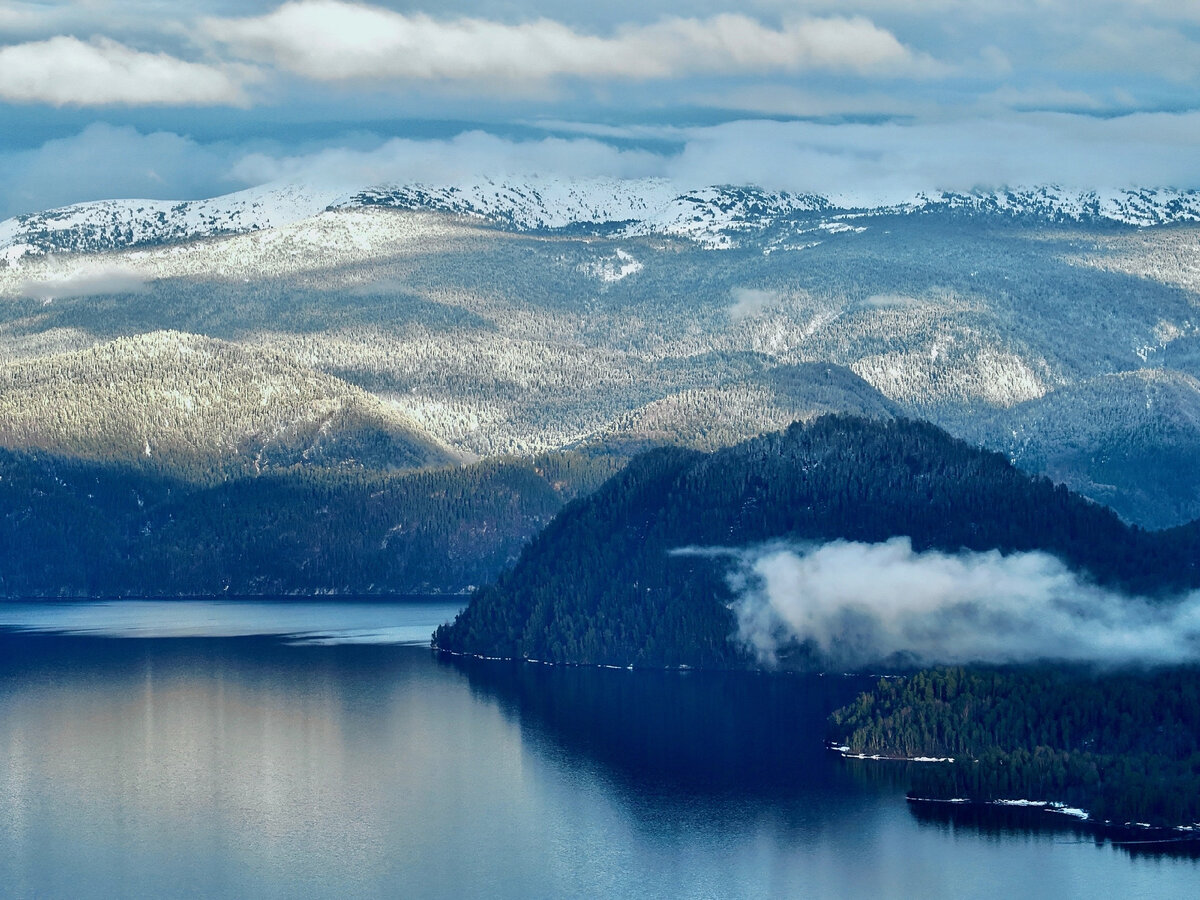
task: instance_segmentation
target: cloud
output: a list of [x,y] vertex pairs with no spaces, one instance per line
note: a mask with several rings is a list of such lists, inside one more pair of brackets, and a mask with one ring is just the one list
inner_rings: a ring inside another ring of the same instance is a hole
[[[663,178],[684,190],[717,184],[756,185],[765,189],[819,193],[849,205],[909,201],[917,192],[1055,184],[1067,189],[1096,190],[1147,187],[1200,188],[1193,148],[1200,145],[1200,113],[1142,113],[1110,118],[1038,112],[962,120],[830,124],[796,121],[747,120],[706,127],[595,126],[558,121],[548,123],[552,136],[519,140],[472,129],[449,139],[390,138],[359,132],[289,149],[265,140],[203,143],[171,132],[142,132],[97,123],[70,137],[48,141],[33,149],[0,153],[0,217],[81,201],[115,197],[202,198],[280,179],[357,187],[380,183],[453,184],[490,178],[553,177]],[[573,129],[582,136],[559,135]]]
[[259,17],[206,19],[202,27],[211,36],[245,57],[267,62],[310,79],[322,81],[367,80],[497,80],[504,83],[537,82],[560,76],[628,80],[667,79],[702,73],[832,70],[857,73],[931,75],[938,64],[904,46],[893,34],[861,16],[806,17],[787,21],[777,29],[741,14],[723,14],[704,19],[670,16],[648,25],[621,24],[609,37],[587,34],[547,17],[514,25],[480,18],[437,19],[425,14],[403,14],[379,7],[331,0],[295,0]]
[[731,290],[731,296],[733,303],[728,312],[731,321],[735,323],[756,316],[777,303],[783,295],[777,291],[737,287]]
[[69,137],[50,140],[35,148],[0,154],[0,168],[6,175],[0,182],[0,218],[89,200],[138,197],[180,199],[212,196],[247,186],[230,178],[230,170],[247,151],[244,147],[222,143],[203,144],[171,132],[142,133],[133,128],[96,123]]
[[921,191],[1055,184],[1072,190],[1113,189],[1134,186],[1186,188],[1200,186],[1200,176],[1192,150],[1200,140],[1200,114],[1143,113],[1104,119],[1068,113],[1013,113],[991,117],[903,122],[829,124],[756,120],[730,123],[689,132],[681,152],[669,163],[669,175],[684,184],[755,184],[768,188],[833,195],[849,204],[861,201],[902,201]]
[[248,184],[279,180],[299,180],[341,184],[418,183],[452,183],[467,179],[537,176],[638,178],[663,175],[668,159],[660,154],[638,149],[621,149],[595,139],[565,139],[552,137],[539,140],[515,141],[479,131],[469,131],[448,140],[393,139],[371,149],[326,148],[313,153],[281,158],[262,153],[248,154],[233,167],[233,177]]
[[764,188],[831,195],[847,204],[906,201],[922,191],[1053,184],[1083,190],[1134,187],[1196,187],[1200,181],[1190,150],[1200,142],[1200,114],[1138,114],[1109,120],[1062,113],[1017,113],[973,120],[866,124],[832,124],[754,120],[663,132],[674,148],[659,151],[619,148],[599,138],[558,138],[518,141],[472,131],[446,141],[393,140],[366,150],[325,149],[317,153],[281,158],[261,154],[245,158],[233,174],[244,182],[341,175],[348,180],[440,182],[472,178],[530,175],[577,177],[662,177],[686,189],[716,184],[756,185]]
[[1106,23],[1089,31],[1086,40],[1065,60],[1070,65],[1098,71],[1148,72],[1171,81],[1192,82],[1200,73],[1200,42],[1191,38],[1177,27],[1154,26],[1128,22]]
[[937,104],[925,98],[911,95],[901,90],[888,92],[856,90],[814,89],[759,79],[747,84],[724,85],[691,93],[687,100],[697,106],[768,116],[807,117],[893,117],[937,113]]
[[8,101],[49,103],[57,106],[142,105],[186,105],[243,104],[245,99],[240,82],[228,70],[204,64],[189,62],[165,54],[138,51],[110,39],[98,37],[88,43],[69,36],[57,36],[44,40],[0,47],[0,98]]
[[1083,580],[1053,556],[1038,552],[1003,555],[996,551],[953,554],[914,551],[908,538],[899,536],[879,545],[840,541],[813,547],[770,545],[743,551],[714,551],[733,560],[730,582],[738,596],[734,606],[740,639],[764,664],[773,665],[783,649],[803,644],[811,645],[829,664],[852,668],[897,658],[917,664],[1014,663],[1051,660],[1109,663],[1179,663],[1200,660],[1200,591],[1172,601],[1155,602],[1102,589]]
[[57,299],[116,294],[142,293],[148,289],[146,277],[135,270],[119,266],[86,266],[63,275],[50,278],[23,281],[17,290],[21,296],[48,302]]
[[9,31],[26,30],[41,24],[42,19],[37,10],[22,4],[13,3],[0,8],[0,30]]

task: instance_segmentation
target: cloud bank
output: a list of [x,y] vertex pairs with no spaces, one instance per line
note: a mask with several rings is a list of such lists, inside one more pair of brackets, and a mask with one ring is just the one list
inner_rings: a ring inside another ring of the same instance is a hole
[[249,185],[231,177],[231,170],[247,153],[246,148],[224,143],[204,143],[167,131],[144,133],[133,128],[94,123],[75,135],[46,141],[37,148],[0,153],[0,170],[6,174],[0,181],[0,219],[84,201],[117,198],[190,199],[220,195]]
[[1200,660],[1200,591],[1166,603],[1128,596],[1090,585],[1053,556],[1038,552],[1016,554],[915,552],[908,537],[898,537],[877,545],[840,541],[808,548],[775,544],[743,551],[682,551],[726,554],[735,562],[729,577],[736,594],[737,635],[765,666],[775,665],[783,649],[808,643],[833,665],[854,668],[896,658],[918,664],[1018,663],[1048,660],[1118,664],[1129,663],[1170,664]]
[[19,102],[40,102],[58,106],[145,105],[176,105],[244,104],[246,100],[240,82],[229,71],[209,65],[184,61],[166,54],[138,51],[108,38],[98,37],[87,43],[71,36],[56,36],[46,40],[0,47],[0,99]]
[[514,25],[473,16],[441,20],[426,14],[403,14],[380,7],[330,0],[295,0],[259,17],[206,19],[203,30],[236,53],[316,81],[497,79],[506,82],[539,81],[559,76],[632,80],[675,78],[700,73],[733,73],[792,72],[817,69],[860,73],[931,74],[939,69],[933,61],[906,48],[894,35],[861,16],[801,17],[774,28],[741,14],[723,14],[704,19],[669,16],[649,25],[622,24],[609,37],[590,34],[544,17]]
[[1145,113],[1107,119],[1061,113],[1017,113],[963,122],[840,124],[798,121],[744,120],[706,127],[594,127],[554,121],[548,124],[546,137],[515,139],[472,129],[447,139],[392,138],[359,132],[296,148],[269,141],[202,142],[168,131],[146,133],[97,123],[72,136],[48,141],[38,148],[0,153],[0,218],[85,200],[115,198],[196,199],[278,180],[361,186],[382,183],[457,184],[460,180],[535,176],[551,178],[664,178],[685,191],[711,185],[756,185],[765,189],[817,193],[849,205],[905,202],[921,192],[1057,185],[1066,189],[1200,188],[1193,149],[1200,144],[1200,113]]
[[557,138],[517,141],[478,131],[469,131],[447,140],[419,140],[395,138],[368,149],[333,147],[293,156],[276,156],[265,153],[248,154],[237,162],[231,173],[236,180],[249,184],[288,180],[354,184],[407,183],[452,183],[465,179],[541,176],[636,178],[666,175],[668,156],[644,150],[624,149],[590,138]]
[[314,177],[323,172],[363,172],[380,181],[435,181],[509,175],[643,177],[663,177],[689,189],[716,184],[755,185],[766,189],[816,193],[853,203],[902,202],[923,191],[1054,185],[1083,190],[1137,187],[1200,187],[1192,148],[1200,144],[1200,114],[1139,114],[1110,120],[1060,113],[1026,113],[969,121],[829,125],[817,122],[750,120],[705,127],[663,129],[663,138],[675,146],[655,151],[621,146],[591,135],[517,141],[472,131],[447,141],[392,140],[369,150],[330,150],[284,158],[261,156],[246,160],[235,173],[241,180]]

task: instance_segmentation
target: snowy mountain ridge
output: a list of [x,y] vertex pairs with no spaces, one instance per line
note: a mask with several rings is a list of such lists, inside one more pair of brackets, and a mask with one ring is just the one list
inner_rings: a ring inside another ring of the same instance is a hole
[[340,194],[304,186],[275,184],[253,188],[205,200],[175,201],[133,199],[86,202],[38,213],[22,215],[0,222],[0,260],[12,262],[26,255],[40,255],[53,252],[94,252],[247,232],[276,227],[309,218],[337,202]]
[[89,202],[0,221],[0,259],[12,263],[24,256],[60,252],[94,252],[270,229],[306,219],[328,210],[374,207],[443,212],[470,217],[518,231],[556,230],[574,227],[598,227],[629,235],[658,235],[682,238],[712,249],[731,248],[770,232],[801,233],[849,227],[846,221],[886,215],[949,214],[1027,219],[1052,223],[1112,223],[1142,227],[1200,221],[1200,191],[1159,189],[1078,192],[1050,186],[1012,190],[920,194],[906,202],[889,204],[731,186],[710,186],[688,191],[665,179],[549,178],[498,180],[483,178],[452,185],[385,185],[350,190],[284,183],[265,185],[202,201],[114,200]]

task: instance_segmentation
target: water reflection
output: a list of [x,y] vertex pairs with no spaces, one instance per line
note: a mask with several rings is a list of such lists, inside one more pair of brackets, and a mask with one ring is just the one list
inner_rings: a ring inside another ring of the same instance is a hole
[[431,633],[437,625],[450,620],[464,607],[463,597],[440,598],[412,597],[406,603],[395,598],[327,601],[306,601],[288,597],[275,600],[137,600],[0,602],[0,628],[16,632],[49,633],[129,638],[232,637],[259,635],[286,636],[290,642],[302,644],[429,644]]
[[961,830],[975,833],[987,839],[1011,842],[1028,840],[1034,836],[1063,844],[1093,845],[1098,848],[1113,848],[1128,855],[1152,858],[1165,856],[1200,861],[1200,839],[1168,830],[1134,830],[1119,828],[1098,828],[1081,824],[1070,817],[1037,808],[1030,808],[922,802],[910,804],[913,817],[924,827],[934,829],[951,838]]
[[118,640],[41,634],[0,634],[0,893],[21,897],[206,896],[253,897],[824,897],[1074,895],[1187,896],[1199,870],[1193,861],[1137,858],[1032,832],[1021,836],[916,820],[902,800],[902,787],[864,778],[821,748],[824,713],[859,688],[853,683],[753,676],[609,671],[437,661],[427,649],[374,645],[292,646],[272,638]]
[[607,769],[612,777],[637,789],[712,796],[724,794],[778,798],[798,793],[825,793],[829,780],[838,778],[841,763],[824,748],[826,717],[870,684],[871,678],[769,675],[734,672],[633,671],[492,662],[439,655],[439,663],[465,675],[475,694],[493,699],[526,730],[572,754],[590,758]]
[[501,855],[513,846],[497,823],[504,817],[521,834],[509,811],[521,809],[521,741],[499,714],[473,703],[458,678],[429,666],[428,651],[362,647],[291,649],[267,640],[121,642],[47,637],[1,638],[4,662],[0,710],[0,803],[11,813],[0,831],[0,871],[17,896],[169,896],[207,894],[234,896],[336,896],[339,892],[389,895],[408,877],[438,885],[436,868],[448,865],[461,836],[462,810],[477,810],[483,821],[474,831]]

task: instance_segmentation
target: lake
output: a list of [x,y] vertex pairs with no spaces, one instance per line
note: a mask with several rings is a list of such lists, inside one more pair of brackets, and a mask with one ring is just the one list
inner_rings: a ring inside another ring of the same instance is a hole
[[825,716],[871,682],[865,678],[585,669],[443,658],[418,644],[459,605],[453,600],[430,602],[149,602],[0,604],[0,894],[19,897],[726,897],[1186,897],[1200,888],[1200,862],[1188,854],[1164,855],[1100,840],[1059,817],[1041,811],[923,808],[906,803],[903,764],[843,760],[823,748]]

